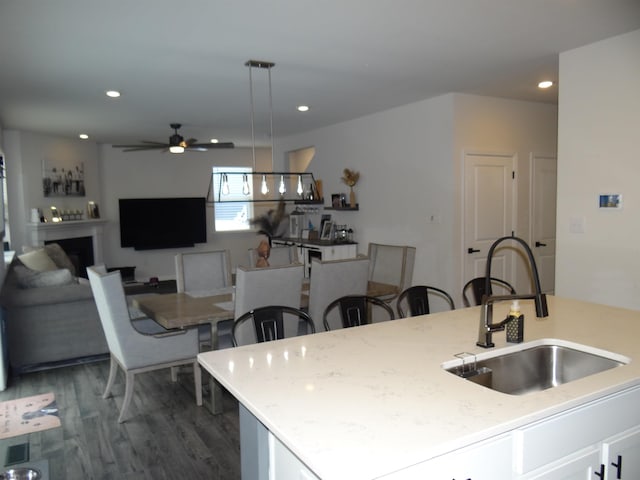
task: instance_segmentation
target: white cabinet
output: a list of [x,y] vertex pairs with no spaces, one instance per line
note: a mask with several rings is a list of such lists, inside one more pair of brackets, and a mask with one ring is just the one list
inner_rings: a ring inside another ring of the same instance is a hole
[[413,480],[418,479],[441,480],[488,480],[507,479],[512,477],[512,439],[510,434],[506,434],[473,445],[410,467],[380,478],[387,480]]
[[640,427],[636,427],[629,430],[604,441],[602,445],[602,464],[606,473],[605,480],[611,480],[617,479],[632,480],[640,479]]
[[297,245],[300,262],[304,264],[305,277],[308,278],[310,274],[312,258],[317,258],[323,261],[338,260],[353,258],[357,256],[357,243],[337,243],[333,244],[326,241],[296,241],[288,239],[273,239],[273,245]]
[[640,401],[640,389],[634,388],[595,401],[514,431],[514,470],[522,476],[516,478],[530,480],[578,479],[611,480],[617,479],[636,480],[640,478],[640,412],[637,406]]
[[599,449],[595,447],[591,447],[540,468],[523,476],[517,477],[520,480],[581,480],[598,479],[593,474],[600,471],[600,453]]
[[404,469],[382,478],[386,480],[407,480],[417,478],[427,478],[435,480],[490,480],[512,478],[522,480],[640,480],[640,409],[636,408],[640,401],[640,388],[633,388],[586,404],[510,432]]

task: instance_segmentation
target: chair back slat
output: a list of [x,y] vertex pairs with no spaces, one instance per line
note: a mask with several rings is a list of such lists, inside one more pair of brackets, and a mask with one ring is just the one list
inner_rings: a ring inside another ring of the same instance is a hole
[[404,307],[407,306],[407,316],[414,316],[423,315],[431,313],[431,307],[429,299],[430,294],[441,298],[448,304],[448,308],[452,310],[455,309],[454,301],[450,295],[444,290],[434,287],[423,285],[418,285],[407,288],[399,295],[397,303],[397,310],[400,317],[405,317]]
[[[314,333],[316,331],[312,320],[307,313],[297,308],[280,305],[271,305],[260,307],[247,312],[234,321],[232,329],[232,341],[234,346],[243,345],[253,343],[259,343],[282,339],[288,336],[295,336],[299,334]],[[253,328],[253,337],[246,332],[245,326],[250,323]],[[299,323],[305,324],[305,328],[302,332],[298,327]],[[286,329],[288,323],[290,328]]]
[[337,308],[340,314],[341,324],[342,328],[351,328],[367,324],[372,322],[373,314],[373,308],[378,308],[385,312],[388,320],[393,320],[395,316],[390,306],[386,303],[378,298],[365,295],[346,295],[335,300],[328,305],[323,315],[323,323],[326,331],[332,330],[329,317],[333,310]]

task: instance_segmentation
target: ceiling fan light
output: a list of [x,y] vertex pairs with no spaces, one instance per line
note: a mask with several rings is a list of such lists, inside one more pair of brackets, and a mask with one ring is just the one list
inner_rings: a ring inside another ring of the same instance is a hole
[[170,153],[179,154],[185,153],[184,152],[184,147],[179,145],[172,145],[174,146],[170,146],[169,149]]

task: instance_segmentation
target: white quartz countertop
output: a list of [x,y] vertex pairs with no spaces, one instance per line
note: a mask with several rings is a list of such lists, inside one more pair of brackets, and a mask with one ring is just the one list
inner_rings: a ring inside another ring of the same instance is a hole
[[[476,346],[480,307],[458,310],[271,342],[199,354],[199,362],[312,471],[322,479],[374,479],[586,402],[640,383],[640,312],[548,296],[549,318],[536,319],[532,301],[522,301],[522,312],[525,316],[524,340],[556,339],[574,342],[623,355],[631,359],[629,364],[543,391],[517,396],[496,392],[462,379],[443,370],[442,365],[460,352],[486,354],[487,350]],[[509,303],[500,303],[494,307],[494,320],[502,319],[508,312]],[[504,332],[494,333],[495,350],[507,346]]]

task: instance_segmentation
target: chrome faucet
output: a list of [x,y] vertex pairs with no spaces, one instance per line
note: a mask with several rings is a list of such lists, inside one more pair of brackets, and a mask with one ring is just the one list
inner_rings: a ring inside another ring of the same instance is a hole
[[[490,348],[495,346],[492,340],[492,336],[493,332],[505,330],[505,326],[511,319],[507,317],[503,322],[492,324],[493,304],[500,301],[531,299],[535,300],[536,316],[540,318],[548,316],[548,311],[546,295],[542,293],[540,283],[537,267],[531,249],[525,241],[515,236],[505,236],[495,241],[490,248],[488,253],[486,266],[485,283],[485,292],[482,297],[481,304],[481,311],[477,345],[484,348]],[[498,245],[506,240],[512,240],[521,244],[527,254],[533,276],[535,287],[535,293],[528,294],[496,295],[490,295],[491,264],[494,251]]]

